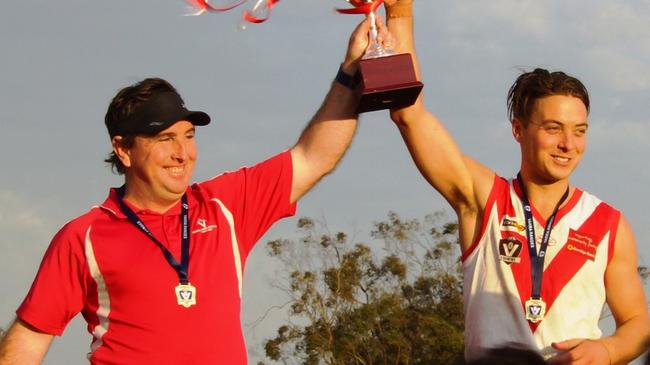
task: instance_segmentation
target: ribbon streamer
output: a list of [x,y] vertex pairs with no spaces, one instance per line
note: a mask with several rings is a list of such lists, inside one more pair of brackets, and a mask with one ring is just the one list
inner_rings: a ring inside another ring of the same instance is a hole
[[[244,21],[251,23],[262,23],[270,18],[272,8],[281,0],[258,0],[251,10],[245,10],[242,17]],[[206,0],[185,0],[190,5],[198,10],[188,16],[197,16],[207,12],[225,12],[233,9],[245,3],[248,0],[237,0],[232,5],[220,7],[213,6]],[[377,0],[370,2],[363,0],[347,0],[354,8],[337,8],[336,11],[342,14],[368,14],[372,13],[382,4],[384,0]]]
[[[265,21],[270,17],[272,7],[280,0],[258,0],[256,4],[251,11],[245,10],[243,15],[243,19],[251,23],[261,23]],[[264,2],[266,6],[265,8],[260,8]],[[262,15],[255,15],[260,14]]]
[[[243,14],[243,20],[252,23],[261,23],[267,21],[271,14],[271,10],[276,3],[281,0],[258,0],[251,10],[245,10]],[[206,0],[185,0],[189,5],[198,10],[191,14],[186,14],[189,16],[198,16],[204,13],[209,12],[217,13],[229,11],[245,3],[248,0],[238,0],[230,6],[217,7],[212,5]]]
[[337,8],[336,11],[342,14],[369,14],[375,11],[383,2],[383,0],[376,0],[372,2],[368,3],[362,0],[349,0],[350,4],[354,6],[354,8],[349,8],[343,9]]
[[190,16],[197,16],[202,14],[206,12],[225,12],[235,8],[243,4],[246,0],[239,0],[232,5],[224,7],[216,7],[209,4],[207,0],[186,0],[189,5],[195,7],[197,10],[197,12],[192,14],[187,14]]

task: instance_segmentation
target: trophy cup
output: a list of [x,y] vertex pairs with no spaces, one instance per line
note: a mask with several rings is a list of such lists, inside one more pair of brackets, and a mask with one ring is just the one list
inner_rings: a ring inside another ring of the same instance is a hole
[[[423,86],[417,79],[411,55],[407,53],[398,54],[391,50],[383,48],[377,41],[377,30],[374,10],[367,13],[371,20],[370,45],[362,59],[356,77],[359,81],[358,89],[360,94],[360,99],[357,109],[358,113],[378,110],[404,107],[412,105],[417,98]],[[375,0],[362,0],[366,4],[370,4]]]

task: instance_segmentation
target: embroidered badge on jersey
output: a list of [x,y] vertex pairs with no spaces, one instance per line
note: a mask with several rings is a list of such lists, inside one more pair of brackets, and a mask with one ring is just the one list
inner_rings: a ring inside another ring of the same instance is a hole
[[566,250],[582,255],[589,259],[589,260],[594,261],[596,256],[596,251],[598,247],[593,238],[586,234],[584,234],[572,229],[570,229],[565,246]]
[[513,263],[520,263],[521,261],[520,255],[523,245],[521,241],[513,237],[505,237],[499,241],[499,256],[500,260],[509,265]]
[[507,216],[504,216],[502,222],[501,227],[502,225],[502,230],[507,231],[518,232],[520,233],[525,231],[525,226],[517,221],[516,218],[512,218]]
[[202,233],[206,233],[215,230],[218,226],[214,224],[209,225],[206,220],[207,219],[198,218],[196,224],[199,228],[196,229],[191,232],[193,234]]

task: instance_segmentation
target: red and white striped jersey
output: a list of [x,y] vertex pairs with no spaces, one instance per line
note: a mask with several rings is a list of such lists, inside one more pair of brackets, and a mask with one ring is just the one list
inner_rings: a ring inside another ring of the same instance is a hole
[[[594,196],[576,188],[566,204],[558,210],[551,234],[544,264],[542,287],[542,298],[546,303],[546,315],[540,322],[532,323],[525,319],[524,303],[531,297],[532,283],[531,268],[521,193],[515,179],[509,181],[496,176],[486,207],[480,233],[477,239],[463,255],[465,314],[465,352],[468,359],[481,355],[485,349],[515,344],[538,350],[547,358],[556,353],[551,347],[551,343],[573,338],[600,338],[601,334],[598,323],[605,300],[604,274],[613,251],[620,213]],[[546,220],[532,206],[538,251]]]

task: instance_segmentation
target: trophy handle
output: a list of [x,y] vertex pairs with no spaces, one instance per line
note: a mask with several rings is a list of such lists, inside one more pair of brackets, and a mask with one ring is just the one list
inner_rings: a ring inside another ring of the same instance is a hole
[[[367,14],[371,21],[370,32],[370,44],[367,50],[362,59],[367,59],[388,56],[396,54],[393,50],[387,49],[381,46],[378,42],[378,32],[376,22],[376,18],[375,11],[372,11]],[[371,3],[373,0],[366,0],[366,3]]]

